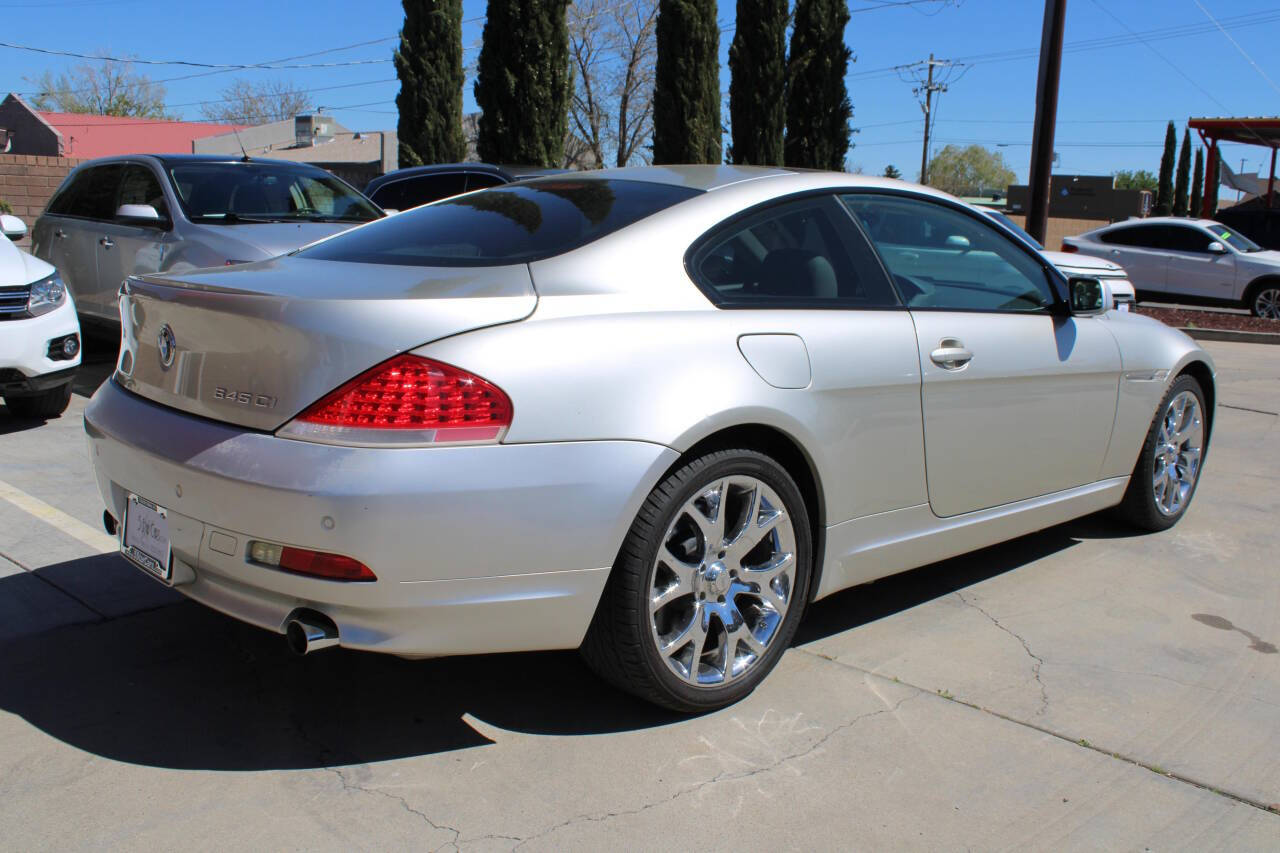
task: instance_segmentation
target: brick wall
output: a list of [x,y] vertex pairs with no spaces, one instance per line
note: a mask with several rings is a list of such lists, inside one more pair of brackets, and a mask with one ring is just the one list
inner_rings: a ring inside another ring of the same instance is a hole
[[[1060,251],[1062,244],[1062,238],[1066,236],[1076,236],[1085,232],[1110,224],[1111,220],[1076,219],[1057,217],[1050,217],[1047,222],[1045,246],[1047,250]],[[1025,216],[1021,215],[1009,214],[1009,218],[1021,227],[1025,227]]]
[[[9,204],[14,214],[25,221],[29,230],[33,227],[35,220],[43,211],[50,197],[66,176],[81,160],[74,158],[30,155],[0,154],[0,198]],[[29,236],[18,245],[28,246],[30,241]]]

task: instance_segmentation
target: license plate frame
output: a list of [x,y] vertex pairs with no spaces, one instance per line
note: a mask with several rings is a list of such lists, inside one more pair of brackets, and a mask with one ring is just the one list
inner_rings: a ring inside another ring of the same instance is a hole
[[[129,493],[122,523],[121,552],[126,559],[156,578],[167,584],[172,582],[172,550],[168,522],[168,510],[138,495]],[[153,552],[163,551],[163,555]]]

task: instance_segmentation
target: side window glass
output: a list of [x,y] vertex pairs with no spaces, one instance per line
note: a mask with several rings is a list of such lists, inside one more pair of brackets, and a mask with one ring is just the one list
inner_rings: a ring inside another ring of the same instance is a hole
[[841,198],[868,235],[910,307],[962,310],[1023,312],[1044,310],[1055,302],[1055,295],[1043,264],[987,220],[925,199],[871,194],[847,194]]
[[111,164],[92,168],[88,173],[88,179],[84,189],[76,193],[69,215],[105,221],[114,219],[117,192],[124,167],[120,164]]
[[1164,227],[1153,225],[1147,225],[1123,228],[1104,233],[1101,237],[1103,243],[1140,248],[1153,249],[1165,248],[1167,243]]
[[1211,238],[1206,234],[1194,228],[1182,226],[1173,226],[1168,229],[1167,246],[1170,250],[1177,251],[1207,254]]
[[150,205],[156,210],[164,220],[170,216],[160,183],[152,171],[148,167],[137,165],[127,165],[120,184],[116,207],[127,204]]
[[495,175],[471,172],[467,174],[466,190],[469,192],[475,190],[501,185],[507,183],[503,179]]
[[788,202],[732,224],[706,242],[695,254],[691,263],[695,278],[716,302],[735,307],[824,307],[869,308],[895,307],[900,304],[873,252],[831,195]]
[[82,170],[66,181],[49,202],[46,209],[47,213],[57,215],[74,215],[75,200],[78,194],[82,193],[90,180],[90,170]]
[[373,200],[381,207],[405,210],[462,193],[466,186],[466,174],[454,173],[432,174],[395,181],[385,185],[376,191]]

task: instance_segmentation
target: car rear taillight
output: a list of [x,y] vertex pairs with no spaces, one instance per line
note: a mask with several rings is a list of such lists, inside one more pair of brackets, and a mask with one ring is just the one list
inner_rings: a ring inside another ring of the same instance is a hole
[[1064,241],[1060,250],[1065,253],[1074,253],[1078,252],[1078,247],[1067,243]]
[[281,545],[256,540],[249,543],[249,557],[253,562],[295,573],[332,580],[365,582],[376,581],[376,576],[367,566],[352,558],[340,555]]
[[360,375],[312,405],[279,431],[281,436],[340,444],[377,446],[497,442],[511,423],[513,410],[510,399],[501,389],[484,379],[453,366],[414,355],[400,355]]

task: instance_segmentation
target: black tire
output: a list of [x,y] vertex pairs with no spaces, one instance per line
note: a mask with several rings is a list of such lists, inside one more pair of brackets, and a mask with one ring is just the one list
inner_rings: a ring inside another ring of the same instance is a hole
[[1280,294],[1280,279],[1271,279],[1252,284],[1244,300],[1244,307],[1248,308],[1255,317],[1280,320]]
[[60,416],[68,407],[72,392],[72,384],[68,382],[61,386],[37,394],[17,396],[5,396],[4,401],[13,416],[26,419],[51,419]]
[[[703,712],[725,707],[748,695],[772,669],[791,642],[808,599],[812,560],[812,534],[803,498],[792,477],[774,459],[749,449],[719,450],[688,461],[659,483],[644,502],[626,537],[580,651],[589,666],[606,681],[649,702],[680,712]],[[745,475],[761,481],[778,496],[790,521],[795,543],[795,569],[786,611],[762,654],[742,674],[720,687],[693,686],[672,673],[653,642],[648,599],[655,578],[657,554],[663,538],[685,504],[720,478]]]
[[1180,520],[1192,502],[1202,472],[1208,444],[1208,420],[1203,423],[1202,441],[1195,479],[1177,511],[1172,513],[1162,512],[1157,506],[1154,482],[1160,429],[1171,401],[1183,392],[1190,392],[1196,399],[1202,420],[1207,417],[1204,394],[1199,382],[1191,375],[1182,375],[1174,381],[1162,399],[1155,413],[1123,499],[1116,509],[1118,516],[1123,520],[1142,530],[1161,531],[1170,528]]

